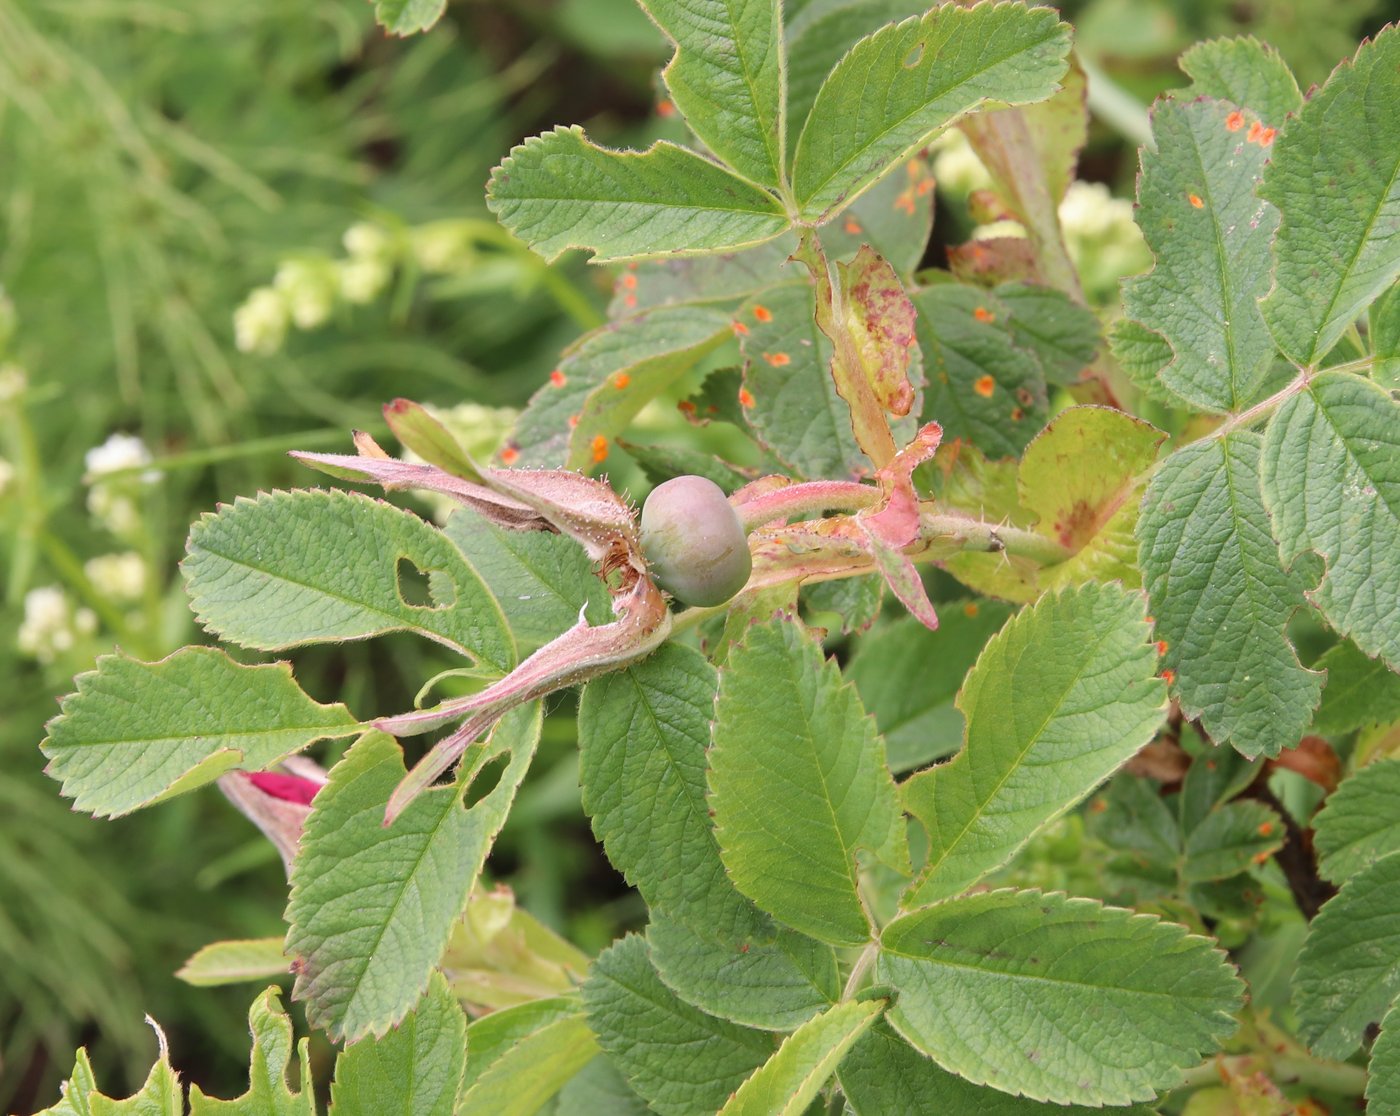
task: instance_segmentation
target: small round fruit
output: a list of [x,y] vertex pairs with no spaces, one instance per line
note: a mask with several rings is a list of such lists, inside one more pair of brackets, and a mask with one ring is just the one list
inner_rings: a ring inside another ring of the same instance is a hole
[[642,507],[640,543],[656,582],[682,604],[705,607],[721,604],[733,597],[746,584],[753,565],[741,521],[717,484],[703,477],[690,475],[673,478],[652,490]]

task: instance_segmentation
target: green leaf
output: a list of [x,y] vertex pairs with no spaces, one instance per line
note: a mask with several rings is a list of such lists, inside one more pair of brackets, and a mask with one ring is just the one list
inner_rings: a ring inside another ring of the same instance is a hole
[[321,739],[348,736],[361,727],[343,704],[321,705],[298,688],[287,663],[243,666],[216,649],[188,647],[156,663],[143,663],[120,654],[99,657],[96,670],[77,676],[76,691],[65,698],[40,748],[50,760],[46,772],[63,783],[62,794],[74,799],[74,808],[102,817],[118,816],[164,797],[210,783],[229,769],[261,770]]
[[313,1081],[309,1052],[309,1039],[303,1037],[296,1045],[302,1091],[294,1094],[287,1085],[286,1074],[293,1050],[293,1032],[291,1023],[281,1006],[279,989],[271,987],[258,996],[249,1011],[249,1025],[252,1036],[252,1047],[249,1076],[249,1089],[239,1098],[228,1100],[207,1097],[197,1084],[191,1086],[189,1095],[190,1116],[316,1116],[316,1101],[310,1085]]
[[466,1060],[467,1021],[441,973],[434,972],[425,995],[400,1024],[380,1039],[368,1038],[349,1046],[337,1058],[330,1102],[337,1116],[389,1116],[397,1111],[405,1116],[453,1116]]
[[653,1109],[664,1116],[713,1116],[733,1092],[773,1051],[771,1037],[708,1015],[679,999],[664,985],[649,961],[645,940],[630,934],[599,956],[582,991],[589,1022],[606,1053]]
[[480,472],[459,440],[437,417],[421,404],[402,398],[397,398],[383,408],[385,420],[393,434],[406,449],[416,454],[425,462],[458,477],[480,481]]
[[492,1013],[474,1022],[467,1030],[467,1072],[457,1110],[461,1114],[489,1113],[493,1116],[532,1116],[598,1054],[598,1045],[575,999],[560,998],[527,1003]]
[[1095,799],[1088,813],[1090,832],[1114,854],[1134,854],[1141,867],[1174,865],[1180,857],[1182,841],[1181,826],[1173,812],[1162,798],[1155,783],[1125,771],[1113,779],[1103,795]]
[[883,744],[851,685],[842,683],[838,668],[796,624],[777,621],[751,628],[744,643],[732,651],[721,673],[709,765],[710,802],[722,859],[735,886],[781,922],[821,940],[850,946],[870,940],[871,922],[858,891],[856,849],[867,850],[895,870],[908,870],[905,828],[885,759]]
[[1280,129],[1290,114],[1297,112],[1303,102],[1296,80],[1278,50],[1249,36],[1198,43],[1183,54],[1179,61],[1180,67],[1193,81],[1183,96],[1187,98],[1206,97],[1228,102],[1252,111],[1267,125]]
[[1006,323],[1016,345],[1035,354],[1042,364],[1045,377],[1051,383],[1067,385],[1076,381],[1084,368],[1092,361],[1099,346],[1099,323],[1092,311],[1074,301],[1060,290],[1027,283],[1002,283],[993,292],[1010,314]]
[[1384,857],[1400,850],[1400,815],[1394,807],[1400,799],[1400,760],[1381,760],[1368,765],[1344,780],[1314,819],[1315,843],[1319,858],[1319,870],[1325,879],[1341,884]]
[[283,953],[283,937],[247,940],[230,940],[215,942],[203,947],[190,957],[175,975],[189,984],[201,987],[210,987],[251,980],[263,980],[284,975],[290,971],[290,959]]
[[619,320],[663,306],[732,304],[772,285],[776,274],[797,246],[796,235],[785,234],[774,241],[755,247],[719,256],[670,258],[651,262],[633,260],[615,283],[615,294],[608,311],[609,318]]
[[1189,884],[1227,879],[1247,870],[1255,863],[1282,847],[1285,834],[1283,823],[1276,812],[1262,802],[1242,800],[1225,804],[1210,812],[1187,835],[1180,873],[1182,881]]
[[1392,1005],[1381,1024],[1381,1032],[1372,1048],[1366,1088],[1366,1110],[1369,1116],[1400,1116],[1400,1007]]
[[846,672],[885,739],[888,765],[893,773],[900,774],[956,752],[963,738],[965,720],[953,701],[960,686],[988,639],[1004,624],[1012,609],[994,601],[979,601],[940,607],[940,628],[934,633],[913,617],[905,617],[875,629],[859,643]]
[[1049,417],[1044,372],[1034,356],[1017,346],[1007,324],[1011,312],[993,293],[960,284],[942,283],[913,293],[919,316],[916,328],[927,380],[923,414],[943,425],[945,442],[957,438],[972,444],[991,458],[1018,456]]
[[1313,726],[1313,731],[1326,735],[1342,735],[1367,725],[1385,724],[1400,720],[1400,677],[1382,662],[1368,657],[1349,640],[1338,644],[1322,655],[1315,664],[1315,669],[1327,671],[1327,681]]
[[1160,100],[1152,113],[1156,151],[1143,147],[1138,199],[1143,234],[1157,261],[1151,272],[1124,284],[1125,314],[1165,338],[1175,358],[1158,372],[1163,385],[1192,405],[1208,411],[1235,411],[1252,402],[1274,361],[1275,345],[1256,302],[1270,285],[1270,243],[1278,223],[1278,211],[1254,195],[1271,149],[1248,138],[1257,122],[1224,102]]
[[1017,474],[1020,505],[1036,517],[1035,531],[1069,549],[1071,558],[1045,570],[1040,582],[1045,586],[1117,579],[1130,588],[1138,584],[1137,546],[1132,532],[1137,520],[1143,476],[1155,460],[1165,435],[1149,424],[1113,408],[1080,405],[1061,412],[1027,447]]
[[1360,46],[1352,62],[1340,65],[1322,89],[1311,96],[1276,141],[1260,193],[1283,214],[1275,244],[1275,285],[1261,307],[1280,348],[1298,365],[1314,365],[1324,357],[1371,302],[1400,276],[1400,117],[1393,110],[1400,97],[1400,28],[1391,25]]
[[[200,519],[191,529],[183,571],[195,616],[206,629],[241,646],[270,650],[321,642],[361,639],[395,631],[414,631],[503,672],[514,663],[514,648],[498,603],[473,569],[437,529],[413,514],[362,494],[327,490],[262,493],[255,499],[242,498]],[[427,603],[410,603],[417,581],[428,580]]]
[[897,165],[846,209],[841,220],[829,224],[822,231],[822,242],[828,257],[845,261],[853,257],[862,245],[868,245],[889,262],[904,284],[911,285],[925,252],[933,224],[934,179],[928,155],[921,152],[903,164]]
[[157,1029],[160,1046],[160,1055],[140,1089],[126,1099],[111,1098],[99,1092],[86,1049],[78,1048],[71,1077],[60,1085],[61,1099],[35,1116],[183,1116],[185,1108],[178,1075],[170,1065],[164,1034]]
[[945,126],[990,98],[1008,105],[1047,98],[1065,71],[1070,29],[1050,9],[1028,8],[1018,4],[980,4],[974,8],[936,7],[922,17],[884,28],[856,44],[835,67],[819,91],[797,144],[793,169],[794,192],[804,218],[820,223],[865,191],[892,166],[907,159]]
[[775,934],[727,935],[704,926],[675,921],[652,910],[647,936],[652,962],[666,984],[687,1001],[716,1017],[763,1030],[788,1031],[830,1006],[840,997],[840,983],[835,954],[830,946],[783,928]]
[[1299,555],[1314,550],[1327,566],[1322,582],[1308,594],[1330,623],[1369,656],[1381,656],[1393,670],[1400,671],[1400,547],[1400,402],[1371,381],[1344,374],[1328,374],[1313,380],[1307,388],[1285,401],[1266,430],[1261,465],[1262,490],[1283,561],[1290,566]]
[[731,336],[731,315],[722,308],[683,305],[656,309],[607,325],[584,336],[569,349],[547,383],[538,390],[518,422],[512,445],[519,451],[521,465],[586,469],[599,463],[598,448],[605,454],[610,438],[622,432],[643,407]]
[[588,683],[580,700],[578,724],[583,805],[610,860],[656,911],[715,933],[746,934],[762,928],[763,922],[727,880],[706,802],[705,765],[717,683],[716,672],[700,653],[676,643],[666,643],[648,658]]
[[739,312],[738,320],[747,332],[740,334],[740,344],[747,362],[744,373],[744,417],[760,443],[800,477],[815,478],[853,477],[870,471],[870,464],[855,442],[849,410],[838,394],[829,370],[832,351],[830,340],[816,327],[812,289],[810,284],[784,284],[762,292]]
[[1400,856],[1391,853],[1348,878],[1337,895],[1327,902],[1310,924],[1308,936],[1299,955],[1293,985],[1300,1034],[1318,1056],[1342,1059],[1350,1056],[1360,1044],[1369,1026],[1379,1022],[1400,992]]
[[593,573],[591,563],[581,546],[565,535],[534,531],[516,531],[498,527],[467,509],[454,511],[443,530],[497,597],[507,623],[522,653],[548,643],[577,622],[581,611],[591,625],[601,625],[613,619],[606,587]]
[[1391,391],[1400,390],[1400,283],[1393,286],[1371,306],[1368,316],[1368,336],[1375,359],[1372,374],[1377,383]]
[[446,0],[375,0],[375,19],[389,33],[403,37],[430,29],[438,22],[446,8]]
[[656,485],[683,475],[701,475],[717,484],[726,495],[731,494],[752,479],[748,474],[708,451],[690,447],[658,444],[640,445],[618,439],[618,444],[642,469],[651,484]]
[[1259,775],[1264,766],[1261,760],[1246,760],[1234,749],[1207,746],[1194,757],[1182,783],[1178,801],[1178,816],[1182,829],[1188,833],[1199,827],[1210,813],[1234,798],[1251,785]]
[[925,826],[930,842],[929,862],[901,901],[905,908],[958,894],[1007,861],[1040,829],[1066,812],[1150,740],[1165,715],[1165,690],[1157,678],[1142,596],[1113,584],[1092,584],[1047,594],[1011,619],[987,644],[957,698],[968,723],[964,750],[947,763],[912,776],[901,787],[905,808]]
[[851,1047],[883,1011],[884,1001],[872,1001],[845,1001],[803,1024],[784,1040],[779,1050],[740,1087],[720,1111],[720,1116],[801,1116]]
[[973,1082],[1056,1103],[1120,1105],[1147,1099],[1179,1081],[1181,1072],[1215,1050],[1236,1026],[1231,1014],[1241,1006],[1243,986],[1224,954],[1180,926],[1089,900],[1035,892],[994,891],[941,903],[899,918],[885,928],[875,976],[899,989],[887,1017],[906,1039],[945,1068]]
[[677,48],[662,74],[673,101],[691,129],[717,157],[760,186],[777,187],[782,177],[785,154],[781,6],[768,0],[727,0],[698,4],[681,0],[641,0],[642,6]]
[[1296,743],[1307,727],[1321,691],[1322,675],[1302,667],[1285,631],[1290,618],[1305,603],[1300,578],[1281,569],[1259,490],[1260,436],[1239,431],[1225,438],[1198,441],[1170,455],[1149,484],[1138,528],[1140,559],[1159,638],[1165,641],[1164,666],[1174,674],[1173,687],[1186,717],[1200,721],[1215,742],[1231,744],[1246,756],[1275,755]]
[[652,1110],[631,1087],[606,1057],[596,1057],[567,1083],[558,1096],[556,1116],[651,1116]]
[[1171,344],[1160,334],[1128,318],[1120,318],[1109,328],[1108,339],[1113,357],[1132,384],[1149,399],[1173,408],[1179,407],[1182,400],[1164,386],[1157,374],[1174,358]]
[[691,255],[739,249],[773,239],[791,226],[778,198],[692,151],[661,141],[643,153],[609,150],[590,143],[580,127],[561,127],[518,145],[491,176],[486,203],[504,226],[550,262],[571,247],[592,251],[594,263],[658,256]]
[[[941,1068],[937,1063],[910,1047],[881,1020],[861,1037],[837,1070],[839,1083],[855,1116],[948,1116],[952,1114],[976,1114],[980,1116],[1102,1116],[1099,1107],[1051,1105],[980,1086]],[[1125,1116],[1149,1116],[1149,1109],[1136,1106],[1114,1111]]]
[[789,129],[789,148],[795,148],[802,123],[806,121],[820,89],[835,66],[856,42],[894,22],[924,15],[929,7],[923,0],[850,0],[839,4],[811,4],[807,9],[794,14],[792,2],[785,3],[784,12],[788,40],[787,59],[787,84],[788,116],[797,126]]
[[[537,702],[509,712],[499,723],[486,744],[465,758],[456,785],[431,788],[417,797],[388,829],[383,826],[385,804],[406,773],[398,744],[381,734],[367,734],[334,767],[309,816],[292,877],[287,951],[300,959],[294,996],[307,1002],[307,1021],[351,1042],[368,1034],[381,1035],[407,1013],[424,990],[532,759],[541,728]],[[461,805],[468,786],[488,762],[501,768],[498,781],[485,797],[468,809]]]

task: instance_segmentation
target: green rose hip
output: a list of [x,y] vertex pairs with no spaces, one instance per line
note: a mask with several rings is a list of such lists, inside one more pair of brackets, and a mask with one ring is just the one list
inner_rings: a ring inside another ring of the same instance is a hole
[[641,545],[657,584],[683,604],[702,607],[721,604],[733,597],[746,584],[753,565],[741,521],[721,490],[714,482],[699,476],[680,476],[657,486],[646,499],[641,514]]

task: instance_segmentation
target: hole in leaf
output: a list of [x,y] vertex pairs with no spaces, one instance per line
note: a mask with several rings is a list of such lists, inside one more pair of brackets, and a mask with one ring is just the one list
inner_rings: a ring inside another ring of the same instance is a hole
[[406,556],[400,556],[396,565],[396,582],[399,595],[404,604],[412,608],[441,609],[451,607],[455,602],[456,597],[455,586],[449,576],[442,570],[425,571]]
[[510,750],[505,750],[488,759],[475,774],[464,796],[464,805],[468,810],[487,797],[498,785],[512,758]]
[[910,51],[904,60],[902,64],[904,68],[909,69],[918,65],[922,58],[925,46],[924,42],[920,41]]

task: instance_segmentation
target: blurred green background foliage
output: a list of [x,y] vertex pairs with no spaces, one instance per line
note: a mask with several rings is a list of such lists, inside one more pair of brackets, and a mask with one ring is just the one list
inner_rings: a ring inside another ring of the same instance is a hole
[[[245,989],[195,990],[172,976],[187,955],[213,939],[280,934],[284,884],[275,850],[211,790],[111,823],[74,816],[41,773],[43,725],[75,675],[112,647],[155,659],[196,638],[176,568],[189,522],[218,503],[263,488],[315,484],[283,451],[345,448],[351,427],[379,431],[379,405],[401,394],[447,409],[487,453],[570,340],[602,321],[613,278],[574,259],[549,270],[495,228],[482,202],[489,169],[522,137],[558,123],[584,123],[599,142],[637,147],[677,126],[656,111],[665,43],[631,0],[461,0],[430,34],[404,41],[384,36],[364,1],[0,0],[0,670],[8,681],[0,708],[0,1109],[26,1111],[50,1101],[77,1045],[86,1044],[108,1088],[134,1087],[150,1063],[153,1038],[139,1021],[147,1011],[167,1028],[175,1066],[216,1095],[237,1092],[246,1072]],[[1084,60],[1108,81],[1081,173],[1131,199],[1137,160],[1131,122],[1160,90],[1183,84],[1174,59],[1198,38],[1248,32],[1279,47],[1306,87],[1397,10],[1395,0],[1090,0],[1064,5]],[[579,806],[571,709],[559,706],[547,724],[544,747],[491,864],[528,909],[590,951],[639,921],[643,910],[598,852]],[[421,680],[454,665],[406,638],[298,653],[297,674],[312,694],[371,715],[408,707]],[[933,248],[967,237],[967,211],[940,196]]]

